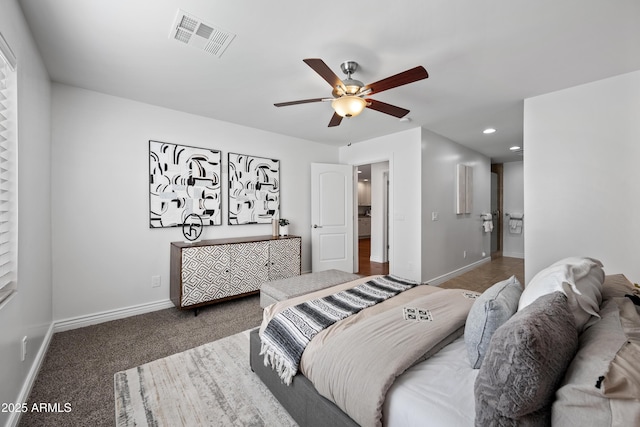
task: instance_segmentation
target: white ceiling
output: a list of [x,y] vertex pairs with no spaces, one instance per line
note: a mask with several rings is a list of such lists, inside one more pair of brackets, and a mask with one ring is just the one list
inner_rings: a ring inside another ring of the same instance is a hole
[[[640,1],[636,0],[475,0],[317,1],[283,0],[261,1],[237,0],[19,0],[53,81],[309,140],[339,146],[421,126],[476,150],[499,162],[522,159],[509,152],[508,147],[522,144],[523,99],[530,97],[640,69]],[[380,93],[372,98],[411,110],[408,123],[367,108],[359,117],[343,120],[339,127],[326,127],[333,112],[329,103],[316,103],[277,108],[272,103],[330,96],[331,87],[301,60],[319,57],[341,78],[340,62],[355,59],[361,66],[354,77],[368,84],[421,64],[430,72],[428,79]],[[179,8],[237,36],[220,58],[168,38]],[[492,135],[482,135],[483,128],[491,126],[499,130]]]

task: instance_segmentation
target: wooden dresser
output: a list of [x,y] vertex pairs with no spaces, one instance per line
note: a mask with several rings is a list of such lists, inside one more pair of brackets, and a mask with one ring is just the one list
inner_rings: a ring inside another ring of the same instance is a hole
[[221,301],[257,293],[261,284],[268,281],[286,278],[301,274],[301,236],[274,237],[270,236],[253,236],[249,237],[206,240],[193,243],[171,242],[170,271],[170,297],[175,306],[181,309],[190,309]]

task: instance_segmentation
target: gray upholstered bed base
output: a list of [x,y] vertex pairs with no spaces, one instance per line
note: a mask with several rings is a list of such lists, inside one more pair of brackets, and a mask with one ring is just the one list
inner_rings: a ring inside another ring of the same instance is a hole
[[357,427],[358,425],[339,408],[318,393],[310,381],[299,373],[295,376],[290,386],[286,386],[272,369],[264,366],[263,357],[259,355],[260,349],[260,340],[257,329],[250,331],[250,365],[253,370],[292,417],[302,427],[324,427],[328,426],[335,427]]

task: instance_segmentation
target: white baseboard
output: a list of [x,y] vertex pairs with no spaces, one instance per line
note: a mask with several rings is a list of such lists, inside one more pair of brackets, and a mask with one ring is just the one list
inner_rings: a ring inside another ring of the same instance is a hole
[[485,258],[461,268],[453,271],[441,276],[426,281],[429,285],[438,286],[443,283],[455,277],[472,270],[480,266],[481,265],[491,261],[491,257],[485,257]]
[[79,328],[137,315],[174,307],[174,304],[169,300],[163,300],[154,302],[142,304],[93,314],[55,321],[54,324],[54,332],[60,332]]
[[507,252],[503,252],[502,256],[505,257],[510,257],[515,258],[524,259],[524,253]]
[[[54,324],[52,323],[44,336],[42,344],[39,349],[37,354],[24,382],[16,401],[17,402],[27,402],[32,389],[43,362],[54,332]],[[12,412],[6,425],[13,427],[18,426],[22,413],[18,412]]]
[[[123,318],[169,308],[174,307],[173,303],[169,299],[155,302],[106,311],[99,313],[76,317],[52,322],[48,330],[43,339],[43,342],[26,377],[19,395],[16,402],[27,402],[34,383],[40,370],[52,338],[54,333],[65,331]],[[17,412],[12,412],[8,420],[6,425],[10,427],[16,427],[20,420],[21,413]]]

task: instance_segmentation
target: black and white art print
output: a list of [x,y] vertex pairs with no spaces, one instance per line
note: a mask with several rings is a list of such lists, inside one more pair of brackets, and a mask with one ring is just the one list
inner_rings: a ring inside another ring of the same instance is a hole
[[280,164],[279,160],[270,159],[240,154],[228,153],[229,203],[229,214],[228,221],[230,225],[270,223],[272,219],[279,211],[279,201],[280,183],[279,172]]
[[156,141],[149,141],[149,172],[150,194],[149,204],[150,218],[150,228],[174,227],[183,225],[186,218],[193,214],[198,215],[202,220],[203,225],[221,225],[221,152],[216,150],[192,147]]

